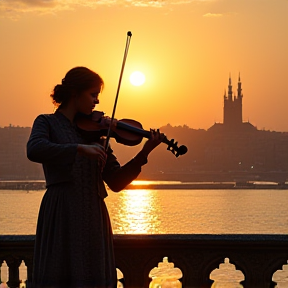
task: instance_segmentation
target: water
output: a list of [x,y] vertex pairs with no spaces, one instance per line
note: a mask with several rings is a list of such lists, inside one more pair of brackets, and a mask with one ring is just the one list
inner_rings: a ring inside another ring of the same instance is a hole
[[[256,189],[232,190],[185,190],[181,189],[177,190],[162,189],[158,190],[138,190],[125,190],[119,193],[108,191],[109,195],[106,201],[115,234],[233,234],[288,234],[288,190],[260,190]],[[14,234],[18,235],[25,234],[35,234],[35,230],[40,203],[45,191],[0,190],[0,234]]]

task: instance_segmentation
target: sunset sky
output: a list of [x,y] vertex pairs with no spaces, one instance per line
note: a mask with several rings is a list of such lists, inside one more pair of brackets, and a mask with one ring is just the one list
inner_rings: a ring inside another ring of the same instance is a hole
[[[127,31],[132,31],[132,36],[116,110],[116,118],[131,118],[140,121],[145,129],[161,127],[169,123],[174,126],[187,125],[192,128],[207,129],[216,122],[223,122],[223,96],[228,84],[230,74],[233,88],[236,94],[238,76],[240,72],[243,91],[243,120],[248,121],[260,129],[288,132],[288,0],[282,0],[144,0],[0,0],[0,127],[11,125],[31,126],[35,117],[40,113],[53,113],[53,106],[49,95],[56,84],[60,83],[66,72],[76,66],[85,66],[99,73],[105,81],[105,88],[100,98],[100,103],[97,109],[106,112],[106,116],[111,116],[117,89],[126,41]],[[141,71],[146,76],[146,82],[140,86],[133,86],[129,81],[130,74],[134,71]]]

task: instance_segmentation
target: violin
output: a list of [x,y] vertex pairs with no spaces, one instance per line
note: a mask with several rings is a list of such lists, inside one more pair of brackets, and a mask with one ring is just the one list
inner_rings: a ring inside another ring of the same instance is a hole
[[[111,125],[110,137],[114,138],[117,143],[123,144],[129,146],[134,146],[140,144],[143,138],[143,137],[149,139],[151,135],[151,131],[144,130],[141,123],[132,119],[124,119],[118,120],[114,119],[115,125]],[[98,111],[93,111],[90,115],[78,114],[75,120],[78,129],[81,134],[87,141],[91,142],[95,142],[99,141],[102,137],[107,135],[107,132],[109,128],[109,121],[111,121],[111,118],[104,116],[104,112]],[[186,146],[182,145],[178,148],[178,142],[175,142],[174,139],[168,140],[165,134],[162,142],[168,145],[167,150],[171,151],[176,157],[185,154],[188,150]]]

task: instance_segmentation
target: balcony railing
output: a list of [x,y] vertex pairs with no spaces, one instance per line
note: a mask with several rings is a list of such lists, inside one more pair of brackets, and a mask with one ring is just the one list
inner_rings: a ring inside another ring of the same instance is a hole
[[[168,257],[169,262],[173,262],[175,266],[181,270],[183,275],[180,280],[183,288],[207,288],[212,286],[211,274],[227,257],[243,277],[241,284],[226,287],[234,287],[257,288],[271,288],[277,286],[273,274],[278,270],[278,275],[288,273],[288,271],[281,271],[287,262],[288,258],[288,235],[282,235],[223,235],[168,234],[164,235],[115,235],[115,249],[116,265],[122,272],[124,276],[124,288],[148,288],[151,281],[149,277],[150,271],[162,261],[164,257]],[[0,237],[0,263],[6,262],[9,268],[9,277],[8,286],[12,288],[19,287],[19,266],[23,259],[27,267],[28,276],[25,287],[31,287],[31,283],[34,239],[35,235],[5,235]]]

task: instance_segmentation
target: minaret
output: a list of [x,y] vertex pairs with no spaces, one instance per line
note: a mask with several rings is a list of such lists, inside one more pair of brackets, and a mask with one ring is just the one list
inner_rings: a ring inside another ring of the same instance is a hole
[[243,98],[241,84],[240,74],[239,72],[238,85],[237,94],[237,98]]
[[243,99],[242,89],[241,85],[242,85],[240,77],[240,71],[239,73],[238,83],[237,94],[237,98],[236,102],[237,100],[236,111],[234,111],[238,114],[234,115],[238,118],[236,120],[237,122],[238,123],[242,123],[242,97]]
[[233,109],[232,104],[233,106],[233,102],[232,93],[233,95],[232,88],[231,75],[229,74],[228,94],[226,97],[226,91],[225,89],[224,100],[223,122],[225,126],[230,126],[231,124],[231,117],[233,117],[234,116],[230,113],[233,113]]
[[228,93],[228,100],[232,100],[232,92],[233,94],[232,89],[231,74],[229,74],[229,78]]

